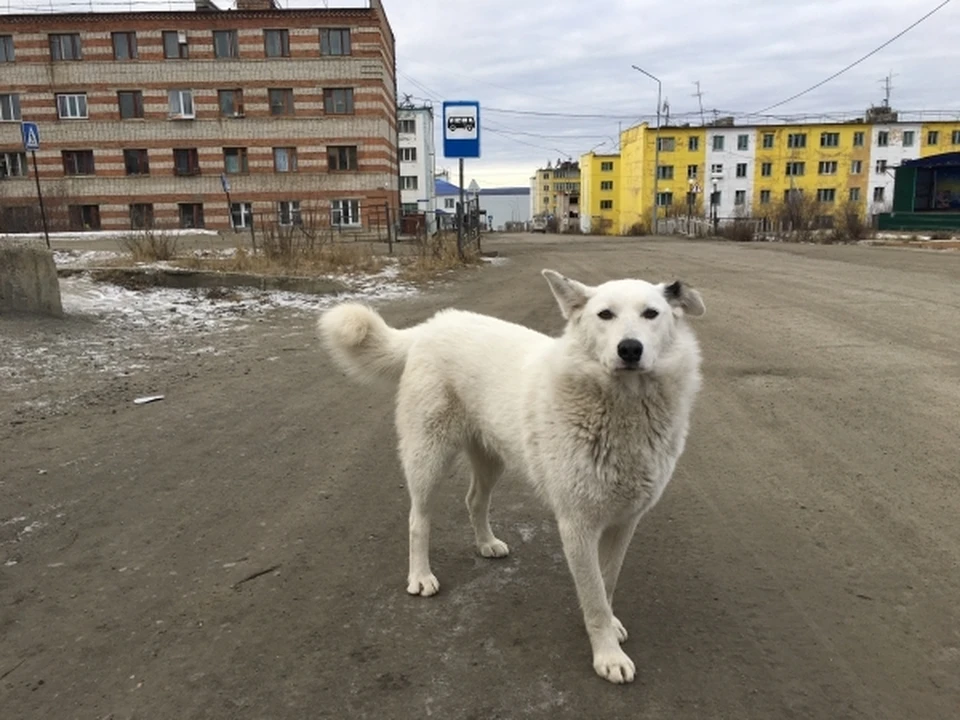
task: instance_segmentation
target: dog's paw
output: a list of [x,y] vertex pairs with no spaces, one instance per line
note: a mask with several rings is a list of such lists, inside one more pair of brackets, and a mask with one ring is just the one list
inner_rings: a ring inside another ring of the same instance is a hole
[[613,627],[615,632],[617,636],[618,642],[623,643],[628,639],[628,633],[626,629],[619,619],[614,615],[612,622]]
[[599,676],[615,684],[631,683],[635,677],[635,666],[633,662],[619,647],[617,650],[595,655],[594,660],[594,668]]
[[483,557],[492,558],[497,558],[506,557],[509,553],[509,549],[506,543],[498,539],[494,538],[490,543],[483,543],[478,546],[479,552]]
[[412,576],[408,577],[408,581],[407,592],[412,595],[419,595],[425,597],[431,596],[435,594],[439,591],[439,582],[434,574],[430,573],[422,576]]

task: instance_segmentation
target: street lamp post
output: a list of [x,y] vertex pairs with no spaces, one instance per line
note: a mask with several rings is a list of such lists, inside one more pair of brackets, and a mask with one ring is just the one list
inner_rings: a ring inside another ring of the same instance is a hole
[[657,83],[658,88],[656,120],[655,147],[655,163],[653,185],[653,201],[651,233],[656,234],[658,213],[657,205],[658,193],[659,158],[660,142],[660,122],[661,100],[662,85],[660,79],[636,65],[632,65],[632,68],[652,79]]

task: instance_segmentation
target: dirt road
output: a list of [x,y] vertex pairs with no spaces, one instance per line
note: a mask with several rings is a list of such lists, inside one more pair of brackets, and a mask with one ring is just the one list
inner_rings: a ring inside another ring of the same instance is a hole
[[[595,677],[573,588],[550,516],[516,478],[505,478],[494,497],[493,524],[513,551],[503,562],[476,557],[463,501],[465,478],[458,475],[443,493],[433,536],[433,559],[443,591],[432,599],[411,598],[404,593],[407,501],[395,455],[391,395],[347,383],[318,350],[311,316],[290,313],[198,341],[223,352],[200,354],[181,336],[162,364],[131,373],[124,381],[88,379],[83,401],[53,414],[5,415],[0,435],[0,709],[3,720],[69,718],[443,718],[661,718],[943,720],[960,714],[960,255],[851,247],[774,247],[626,240],[528,238],[498,245],[508,263],[466,273],[454,284],[382,307],[386,318],[397,324],[416,322],[449,303],[558,332],[562,322],[538,270],[549,266],[588,282],[629,273],[653,279],[684,278],[702,290],[709,312],[697,326],[704,353],[705,382],[686,452],[662,501],[642,522],[625,564],[615,607],[632,634],[625,648],[637,663],[638,680],[617,688]],[[135,407],[130,398],[147,390],[166,394],[163,402]],[[0,335],[27,332],[23,322],[0,321]]]

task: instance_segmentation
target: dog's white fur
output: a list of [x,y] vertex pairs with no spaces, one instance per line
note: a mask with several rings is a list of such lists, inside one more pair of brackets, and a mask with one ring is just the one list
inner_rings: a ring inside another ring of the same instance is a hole
[[[376,312],[361,304],[345,303],[325,312],[318,324],[320,336],[339,366],[363,382],[383,379],[398,383],[396,418],[400,455],[411,499],[408,593],[430,597],[440,589],[428,557],[431,500],[438,482],[458,454],[464,450],[472,466],[472,480],[466,499],[479,553],[486,557],[505,557],[509,547],[492,533],[488,517],[491,492],[506,465],[521,472],[553,510],[582,609],[597,674],[617,684],[634,680],[636,666],[620,647],[628,634],[612,611],[612,598],[624,557],[640,517],[658,501],[685,446],[691,409],[701,383],[699,346],[684,317],[705,312],[700,294],[680,283],[654,285],[640,280],[615,280],[591,288],[548,269],[543,272],[568,323],[562,336],[557,339],[493,317],[444,309],[422,324],[406,329],[391,329]],[[643,347],[639,363],[631,365],[620,358],[618,348],[622,340],[639,340]]]

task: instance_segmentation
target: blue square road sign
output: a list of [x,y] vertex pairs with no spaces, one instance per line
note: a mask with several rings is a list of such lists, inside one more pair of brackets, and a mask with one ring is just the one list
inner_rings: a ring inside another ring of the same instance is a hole
[[480,107],[478,101],[444,101],[443,106],[443,148],[444,156],[448,158],[480,158]]
[[21,130],[24,148],[28,151],[35,151],[40,149],[40,137],[38,125],[32,122],[21,122]]

